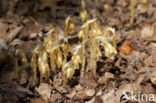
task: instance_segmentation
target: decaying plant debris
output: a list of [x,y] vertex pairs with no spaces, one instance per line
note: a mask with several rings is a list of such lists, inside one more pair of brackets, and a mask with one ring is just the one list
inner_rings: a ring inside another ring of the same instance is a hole
[[[155,0],[74,0],[35,0],[31,1],[27,0],[19,0],[11,1],[1,0],[0,3],[0,60],[0,103],[24,103],[102,103],[149,103],[152,99],[152,103],[155,102],[156,90],[156,42],[156,13]],[[136,94],[138,98],[125,98],[125,94],[130,97]]]

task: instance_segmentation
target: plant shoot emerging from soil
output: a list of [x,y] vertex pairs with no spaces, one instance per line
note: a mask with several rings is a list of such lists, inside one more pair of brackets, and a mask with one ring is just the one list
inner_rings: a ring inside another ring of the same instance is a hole
[[[75,27],[73,19],[69,16],[67,18],[65,22],[65,36],[64,41],[61,45],[58,40],[59,33],[57,29],[55,28],[51,29],[46,35],[44,39],[43,44],[39,45],[34,49],[32,53],[31,64],[34,82],[36,83],[37,79],[37,68],[39,69],[40,75],[40,82],[44,82],[50,79],[51,72],[55,72],[61,69],[62,73],[62,78],[64,82],[68,82],[68,80],[72,78],[75,72],[75,69],[80,69],[81,67],[80,73],[81,77],[83,77],[85,72],[85,64],[90,65],[91,68],[90,68],[96,78],[96,75],[97,61],[99,61],[101,56],[102,56],[102,48],[99,47],[103,47],[104,49],[105,56],[111,59],[114,59],[114,57],[117,53],[116,48],[116,36],[115,29],[110,27],[106,27],[105,29],[101,30],[100,26],[97,24],[96,19],[89,20],[84,23],[81,28],[77,35],[73,36],[79,38],[81,42],[78,44],[71,45],[68,41],[69,34],[74,33]],[[23,50],[21,48],[19,51],[22,61],[23,66],[24,65],[28,64],[28,62],[25,55]],[[18,75],[18,64],[17,57],[15,57],[15,76],[17,79]],[[69,51],[71,54],[71,59],[68,60],[67,58],[69,55]],[[86,48],[88,48],[90,53],[87,56]],[[89,62],[87,64],[86,61],[88,58]],[[114,39],[109,39],[111,37]],[[74,45],[74,48],[70,48],[73,47]],[[18,53],[17,51],[16,56]]]

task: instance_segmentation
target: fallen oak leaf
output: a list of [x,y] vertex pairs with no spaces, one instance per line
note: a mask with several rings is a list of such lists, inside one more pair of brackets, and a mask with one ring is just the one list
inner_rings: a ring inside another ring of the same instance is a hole
[[124,41],[124,42],[121,47],[118,48],[120,52],[121,52],[126,55],[128,55],[132,54],[133,48],[131,45],[131,41],[128,40]]

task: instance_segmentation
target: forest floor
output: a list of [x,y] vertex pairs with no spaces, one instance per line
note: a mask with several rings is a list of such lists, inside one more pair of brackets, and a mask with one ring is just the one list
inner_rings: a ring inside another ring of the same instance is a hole
[[[114,28],[117,36],[116,40],[117,48],[117,53],[113,60],[108,58],[104,55],[104,50],[102,50],[102,56],[98,62],[96,72],[97,77],[94,76],[93,72],[89,70],[90,66],[87,65],[89,61],[87,61],[86,70],[83,77],[80,77],[80,70],[76,70],[74,76],[67,83],[63,82],[61,70],[51,74],[49,82],[39,82],[40,75],[38,73],[37,76],[38,81],[34,86],[33,79],[32,70],[31,66],[24,67],[21,62],[21,57],[18,56],[19,77],[15,79],[14,67],[15,63],[14,59],[16,50],[20,48],[24,51],[29,63],[31,62],[32,50],[37,46],[43,44],[43,38],[48,31],[55,27],[58,29],[59,35],[60,38],[64,38],[65,20],[70,15],[73,19],[76,28],[74,33],[77,34],[83,24],[79,18],[79,14],[81,10],[81,4],[80,0],[63,0],[65,1],[57,0],[40,0],[40,2],[37,0],[23,0],[15,2],[11,1],[1,0],[0,3],[0,56],[0,103],[72,103],[142,103],[152,103],[156,102],[156,0],[148,0],[147,4],[141,4],[141,0],[136,0],[135,7],[134,24],[130,23],[130,0],[100,0],[97,3],[93,0],[86,0],[86,6],[88,14],[88,20],[96,18],[96,21],[100,27],[102,29],[108,26]],[[74,45],[79,41],[76,39],[71,39],[71,45]],[[41,38],[38,38],[39,34]],[[133,98],[134,94],[136,98]],[[124,97],[128,95],[128,98]]]

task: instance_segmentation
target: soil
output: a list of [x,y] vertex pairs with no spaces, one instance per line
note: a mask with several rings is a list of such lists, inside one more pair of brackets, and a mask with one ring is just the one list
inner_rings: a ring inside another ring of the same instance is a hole
[[[156,101],[156,0],[147,0],[146,4],[141,3],[144,0],[135,0],[135,6],[134,23],[130,23],[131,14],[130,5],[130,0],[86,0],[86,7],[88,14],[87,21],[96,18],[96,21],[101,29],[108,27],[114,28],[117,36],[116,41],[117,48],[117,53],[113,59],[109,59],[105,54],[105,52],[101,46],[102,57],[97,62],[96,75],[90,70],[91,66],[89,64],[89,56],[87,56],[87,63],[85,69],[84,76],[80,77],[81,71],[80,69],[76,69],[74,74],[68,82],[64,82],[61,70],[51,73],[49,79],[43,82],[40,82],[40,77],[39,70],[37,70],[37,83],[35,84],[33,80],[33,74],[31,64],[30,65],[33,49],[39,45],[42,45],[47,32],[51,30],[54,26],[58,29],[59,35],[59,42],[62,42],[65,35],[65,21],[68,16],[72,17],[75,24],[75,30],[72,36],[77,34],[83,24],[80,19],[79,14],[81,11],[81,0],[6,0],[0,0],[0,103],[155,103]],[[15,55],[17,49],[22,49],[24,52],[28,61],[28,65],[23,65],[20,56],[17,56],[18,66],[19,72],[18,70],[19,77],[15,79]],[[71,38],[68,43],[74,46],[80,42],[78,38]],[[138,95],[135,99],[131,98],[122,98],[126,95],[132,98],[132,94]],[[68,59],[71,59],[71,54],[69,52]],[[86,52],[90,53],[86,46]],[[142,95],[148,96],[143,98]],[[155,100],[152,100],[152,95]]]

